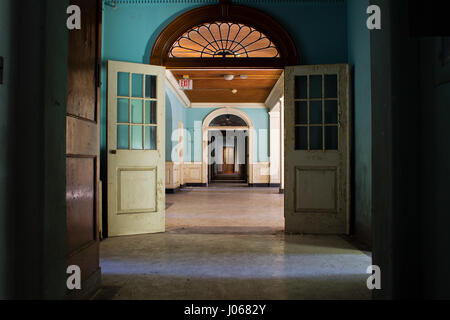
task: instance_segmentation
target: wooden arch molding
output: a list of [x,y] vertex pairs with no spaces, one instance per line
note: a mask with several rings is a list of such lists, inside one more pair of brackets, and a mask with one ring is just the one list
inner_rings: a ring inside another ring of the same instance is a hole
[[[233,4],[228,1],[221,1],[219,4],[200,7],[189,11],[181,15],[171,22],[161,33],[156,40],[152,49],[150,60],[150,64],[164,66],[170,69],[185,68],[272,68],[281,69],[287,66],[300,65],[299,56],[294,41],[285,29],[274,19],[267,14],[257,9],[245,6]],[[243,24],[252,27],[266,35],[276,46],[280,54],[280,58],[179,58],[169,57],[169,52],[172,45],[188,30],[204,23],[212,23],[217,21]]]

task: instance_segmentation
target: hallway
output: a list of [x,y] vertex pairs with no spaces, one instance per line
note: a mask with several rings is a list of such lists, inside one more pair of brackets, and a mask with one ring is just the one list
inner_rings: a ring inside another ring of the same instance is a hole
[[284,229],[283,196],[279,194],[278,188],[248,188],[247,184],[235,183],[211,183],[208,188],[196,187],[187,187],[176,193],[166,195],[166,230],[187,233],[281,233]]
[[111,238],[101,242],[102,288],[95,299],[308,299],[370,299],[370,293],[366,286],[366,269],[371,263],[371,258],[355,248],[342,238],[335,236],[315,236],[287,235],[283,234],[283,195],[277,194],[276,189],[239,187],[227,188],[219,186],[210,188],[191,188],[172,195],[167,195],[167,233]]

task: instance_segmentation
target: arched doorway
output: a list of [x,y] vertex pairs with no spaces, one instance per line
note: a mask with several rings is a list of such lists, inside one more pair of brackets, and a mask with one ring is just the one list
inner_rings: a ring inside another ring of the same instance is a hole
[[[202,179],[204,183],[209,183],[212,177],[213,170],[219,169],[221,173],[229,174],[237,172],[244,173],[245,177],[241,175],[241,180],[244,179],[248,183],[252,183],[253,179],[252,171],[253,165],[253,148],[254,126],[252,120],[246,113],[241,110],[232,108],[221,108],[212,112],[204,119],[202,127]],[[227,155],[223,153],[224,150],[229,151],[233,154],[233,164],[241,165],[244,161],[243,166],[236,166],[232,169],[228,168],[224,170],[223,166],[227,164]],[[218,139],[226,139],[227,136],[231,136],[233,140],[233,151],[231,151],[231,146],[224,146],[222,141],[217,144]],[[211,150],[211,139],[214,138],[215,142],[214,150]],[[218,159],[218,168],[214,166],[213,162],[217,162]],[[215,151],[213,159],[211,153]]]

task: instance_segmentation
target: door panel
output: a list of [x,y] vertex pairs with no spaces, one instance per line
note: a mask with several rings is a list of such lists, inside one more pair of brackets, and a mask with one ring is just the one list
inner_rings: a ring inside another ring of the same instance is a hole
[[325,234],[349,234],[350,194],[350,133],[351,123],[349,105],[349,65],[320,65],[318,66],[307,66],[287,67],[285,73],[285,102],[284,113],[286,138],[285,143],[285,211],[286,231],[298,233]]
[[108,200],[108,232],[110,236],[165,232],[165,67],[112,61],[108,61]]
[[100,284],[98,216],[99,200],[98,196],[99,174],[99,82],[97,76],[97,72],[100,61],[101,13],[101,1],[83,0],[71,0],[69,4],[78,5],[83,13],[81,30],[69,31],[69,46],[67,88],[66,147],[66,196],[67,210],[66,214],[67,236],[67,265],[78,265],[81,269],[82,287],[81,292],[70,291],[69,296],[86,297],[93,293]]
[[223,150],[223,173],[234,173],[235,164],[234,163],[234,147],[224,147]]

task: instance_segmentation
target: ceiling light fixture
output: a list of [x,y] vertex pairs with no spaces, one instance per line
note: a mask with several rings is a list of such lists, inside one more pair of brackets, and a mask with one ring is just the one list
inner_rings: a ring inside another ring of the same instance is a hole
[[240,78],[243,80],[245,80],[249,77],[246,75],[240,75]]
[[228,81],[230,81],[234,79],[234,75],[228,74],[226,75],[224,75],[224,79]]
[[237,89],[233,89],[232,92],[234,94],[235,94],[239,91]]

